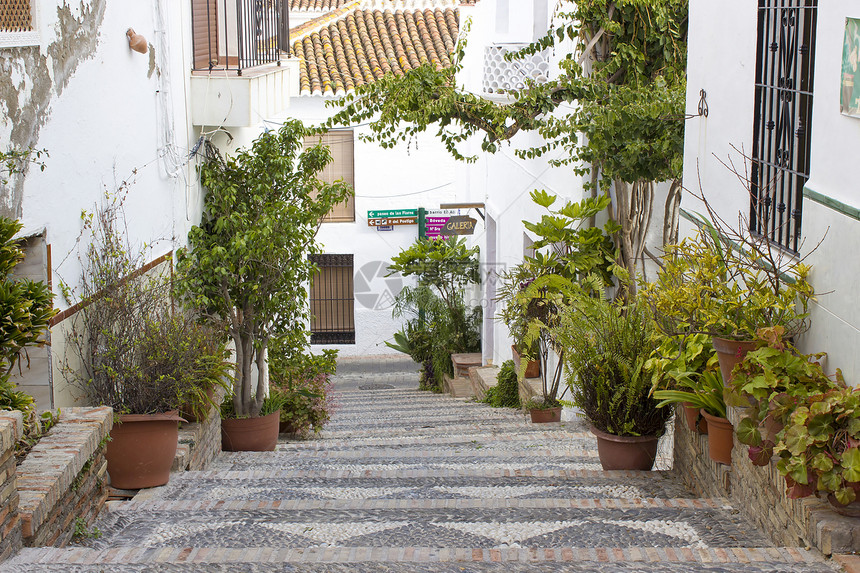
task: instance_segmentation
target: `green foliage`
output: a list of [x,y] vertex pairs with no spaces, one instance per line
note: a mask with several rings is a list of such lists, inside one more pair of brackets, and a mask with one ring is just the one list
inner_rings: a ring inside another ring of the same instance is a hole
[[796,498],[812,494],[816,491],[833,494],[840,503],[847,504],[857,500],[857,492],[860,488],[860,389],[843,387],[810,394],[802,399],[789,417],[773,451],[780,457],[777,467],[786,480],[790,497]]
[[[458,152],[458,146],[476,134],[483,137],[481,150],[492,153],[521,130],[537,130],[547,141],[541,146],[516,151],[523,157],[536,157],[560,146],[568,151],[569,160],[582,159],[600,166],[608,180],[619,178],[625,181],[679,179],[683,146],[687,22],[688,0],[565,0],[559,13],[560,21],[546,36],[508,58],[512,60],[547,49],[564,49],[559,77],[541,84],[528,81],[524,89],[511,93],[512,102],[496,103],[463,90],[455,80],[465,53],[465,27],[452,58],[452,65],[438,70],[430,63],[399,76],[390,74],[377,81],[357,88],[352,94],[330,104],[342,109],[329,120],[328,126],[370,123],[371,135],[367,137],[387,148],[432,128],[451,154],[458,159],[475,160]],[[577,103],[576,111],[562,116],[551,113],[561,105]],[[570,50],[561,43],[573,39],[577,48]]]
[[76,517],[74,523],[74,529],[72,537],[73,541],[80,542],[86,540],[99,539],[102,535],[102,533],[98,527],[94,526],[89,528],[85,519],[81,517]]
[[38,150],[29,148],[21,150],[10,149],[6,151],[0,150],[0,184],[6,185],[8,181],[7,177],[17,173],[24,173],[30,163],[39,166],[41,171],[45,171],[46,165],[42,158],[50,156],[45,149]]
[[281,409],[280,422],[287,425],[287,432],[304,437],[320,432],[330,419],[335,406],[330,378],[336,371],[337,350],[323,350],[323,355],[315,355],[308,352],[288,357],[281,352],[277,345],[273,344],[270,360],[271,379],[272,387],[283,394],[284,398]]
[[25,406],[22,402],[21,407],[9,408],[0,408],[0,410],[5,409],[22,410],[23,418],[23,429],[22,436],[16,444],[15,448],[16,464],[22,463],[26,456],[32,449],[49,431],[54,426],[59,422],[60,414],[60,410],[54,411],[47,410],[39,414],[36,411],[34,402],[31,396],[21,393],[29,399]]
[[419,239],[393,258],[388,270],[417,278],[417,285],[404,287],[396,297],[393,312],[395,317],[409,317],[402,331],[395,334],[395,341],[390,347],[408,354],[414,361],[423,365],[421,388],[439,391],[444,374],[454,374],[450,357],[452,353],[480,351],[481,307],[467,308],[464,296],[465,286],[481,281],[478,271],[478,248],[467,248],[464,240],[458,237],[445,239]]
[[621,436],[661,435],[672,412],[667,408],[659,408],[657,402],[651,395],[651,385],[653,374],[646,365],[654,347],[656,328],[647,307],[633,302],[626,306],[595,297],[578,296],[561,316],[561,323],[558,329],[560,342],[568,349],[565,358],[573,404],[583,410],[585,416],[594,427],[608,433]]
[[497,384],[487,389],[486,393],[481,401],[493,407],[497,407],[520,408],[519,387],[516,369],[512,360],[508,360],[503,363],[497,377]]
[[679,245],[669,246],[663,260],[663,267],[654,282],[642,285],[641,296],[651,306],[661,330],[669,335],[701,333],[737,340],[753,340],[760,328],[783,327],[786,337],[798,334],[807,329],[808,303],[815,297],[808,279],[809,267],[800,262],[790,261],[786,264],[779,264],[783,259],[768,242],[747,241],[743,249],[731,235],[725,235],[711,225],[692,238],[685,239]]
[[21,223],[15,220],[0,217],[0,319],[0,377],[0,386],[4,386],[9,374],[14,367],[18,366],[26,348],[43,342],[42,338],[51,318],[57,313],[52,307],[53,294],[45,283],[24,279],[12,279],[14,268],[24,259],[24,254],[13,237],[22,229]]
[[653,397],[661,401],[657,407],[664,407],[671,404],[686,402],[699,408],[704,408],[708,414],[718,417],[726,418],[726,405],[724,397],[724,386],[717,359],[709,337],[702,334],[695,334],[685,337],[663,337],[660,344],[646,365],[653,373]]
[[779,436],[772,431],[766,431],[767,427],[780,429],[789,423],[794,411],[808,400],[810,396],[845,387],[841,372],[837,369],[835,381],[825,374],[819,362],[825,353],[806,355],[798,354],[794,348],[783,342],[781,336],[770,337],[770,344],[748,353],[742,363],[735,367],[730,389],[734,404],[747,406],[746,414],[737,431],[739,441],[750,447],[749,455],[754,462],[764,464],[769,461]]
[[[585,221],[606,209],[611,201],[605,196],[584,199],[578,202],[569,201],[560,208],[551,209],[558,197],[536,189],[531,195],[533,202],[547,210],[538,223],[524,222],[525,227],[537,236],[534,256],[526,256],[521,264],[501,273],[501,285],[497,292],[497,299],[504,305],[500,314],[515,340],[518,350],[529,358],[541,360],[542,398],[549,408],[556,405],[561,378],[565,349],[556,338],[554,327],[558,324],[559,314],[575,295],[583,290],[592,292],[612,283],[613,274],[619,268],[614,264],[615,252],[610,236],[617,228],[610,221],[603,229],[585,226]],[[560,357],[554,373],[549,375],[548,358],[550,350]]]
[[124,233],[126,226],[122,208],[123,194],[117,193],[107,197],[106,201],[96,212],[83,214],[84,229],[90,236],[82,262],[78,302],[82,304],[65,339],[70,351],[63,364],[63,373],[71,383],[85,392],[92,403],[110,406],[118,413],[149,414],[173,410],[189,400],[195,408],[203,408],[200,397],[210,387],[227,384],[231,367],[222,332],[214,327],[201,325],[190,315],[172,309],[169,276],[154,269],[147,273],[139,272],[145,261],[145,252],[134,253]]
[[[235,412],[241,416],[256,416],[260,413],[267,390],[266,351],[272,337],[288,336],[308,323],[307,287],[315,268],[306,255],[318,252],[315,236],[323,216],[353,191],[343,181],[327,184],[318,179],[319,173],[333,160],[329,148],[320,144],[302,151],[304,136],[308,133],[298,120],[287,121],[277,132],[265,132],[248,148],[225,160],[213,151],[200,170],[202,183],[207,190],[201,224],[189,232],[189,248],[178,253],[179,287],[196,307],[226,322],[236,347],[237,368],[233,394]],[[258,371],[257,386],[252,388],[251,369]]]

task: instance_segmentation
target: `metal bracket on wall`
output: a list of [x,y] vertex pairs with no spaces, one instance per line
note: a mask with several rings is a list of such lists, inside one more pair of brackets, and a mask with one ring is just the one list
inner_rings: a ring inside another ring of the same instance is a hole
[[707,100],[707,94],[705,90],[701,88],[700,93],[700,99],[698,105],[698,115],[708,118],[709,110]]

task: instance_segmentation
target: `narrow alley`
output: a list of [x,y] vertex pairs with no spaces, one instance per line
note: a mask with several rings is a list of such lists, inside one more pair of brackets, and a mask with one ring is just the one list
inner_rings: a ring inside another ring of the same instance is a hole
[[97,524],[103,535],[82,547],[27,549],[0,567],[3,572],[72,571],[80,572],[215,571],[399,572],[702,571],[740,572],[777,571],[833,571],[830,565],[813,551],[773,546],[765,536],[746,521],[723,499],[695,499],[665,472],[602,472],[593,439],[583,421],[538,425],[527,422],[522,413],[417,390],[417,373],[401,371],[406,362],[388,360],[336,376],[339,406],[331,423],[317,440],[280,443],[274,453],[223,453],[207,471],[174,474],[167,486],[145,491],[129,502],[110,502]]

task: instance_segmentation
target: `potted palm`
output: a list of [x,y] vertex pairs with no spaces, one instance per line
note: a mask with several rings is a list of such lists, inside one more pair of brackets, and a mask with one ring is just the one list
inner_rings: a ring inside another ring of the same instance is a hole
[[[321,221],[334,205],[346,199],[352,189],[341,181],[330,184],[321,181],[317,176],[333,159],[327,146],[317,145],[303,150],[303,141],[308,132],[298,120],[288,121],[276,132],[264,132],[250,147],[225,160],[212,145],[206,147],[207,159],[200,168],[201,181],[206,190],[201,224],[192,228],[188,237],[189,247],[178,252],[178,285],[187,300],[202,313],[227,324],[228,333],[235,346],[236,368],[229,408],[221,410],[227,419],[236,421],[222,426],[222,431],[249,425],[262,427],[251,431],[267,436],[262,442],[274,445],[278,431],[280,414],[277,410],[265,415],[275,397],[270,394],[267,355],[271,338],[297,332],[307,339],[306,325],[310,321],[307,288],[316,268],[307,255],[320,251],[314,239]],[[228,436],[224,439],[231,444],[235,441]]]
[[558,336],[568,350],[565,356],[573,404],[582,410],[598,440],[598,451],[603,469],[628,469],[649,470],[653,466],[659,438],[671,413],[670,409],[658,407],[658,402],[651,394],[653,373],[649,365],[657,331],[648,307],[634,300],[626,304],[592,296],[578,296],[563,314]]

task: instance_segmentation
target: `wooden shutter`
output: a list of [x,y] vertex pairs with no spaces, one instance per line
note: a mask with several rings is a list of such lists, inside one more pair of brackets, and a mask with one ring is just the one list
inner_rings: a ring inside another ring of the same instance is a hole
[[30,0],[0,0],[0,32],[28,32],[33,30]]
[[[342,180],[354,187],[354,135],[352,130],[345,131],[334,131],[326,133],[321,136],[312,136],[305,139],[305,146],[312,146],[318,143],[329,146],[333,160],[319,175],[319,179],[328,183]],[[350,196],[347,200],[334,206],[327,216],[322,220],[326,222],[355,222],[355,212],[354,197]]]
[[194,60],[194,69],[209,69],[213,66],[218,64],[218,27],[217,0],[192,0],[192,13]]

